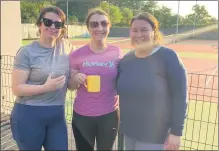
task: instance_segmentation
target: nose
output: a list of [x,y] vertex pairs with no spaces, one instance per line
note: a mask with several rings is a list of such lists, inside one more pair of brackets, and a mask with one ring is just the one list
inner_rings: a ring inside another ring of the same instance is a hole
[[103,30],[103,28],[101,24],[100,23],[97,29],[101,31]]
[[51,28],[55,28],[54,22],[50,27]]
[[141,31],[137,31],[136,33],[136,37],[141,37],[142,35]]

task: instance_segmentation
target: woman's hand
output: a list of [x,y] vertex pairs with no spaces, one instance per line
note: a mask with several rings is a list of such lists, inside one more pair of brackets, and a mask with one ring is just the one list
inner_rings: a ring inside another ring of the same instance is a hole
[[79,84],[84,84],[85,80],[86,82],[87,75],[86,75],[82,73],[77,73],[74,78],[75,81]]
[[63,87],[66,81],[66,76],[64,75],[61,76],[53,79],[52,80],[51,75],[49,75],[47,79],[47,80],[43,86],[46,93],[47,92],[54,91]]
[[180,140],[181,142],[180,136],[176,136],[176,135],[169,134],[169,135],[167,139],[164,144],[164,149],[167,150],[179,150],[180,144]]

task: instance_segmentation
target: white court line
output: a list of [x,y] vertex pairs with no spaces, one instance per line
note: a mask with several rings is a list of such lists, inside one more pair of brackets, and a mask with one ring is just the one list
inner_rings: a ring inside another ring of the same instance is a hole
[[215,74],[218,69],[218,67],[216,67],[209,78],[207,80],[205,84],[206,88],[212,78]]

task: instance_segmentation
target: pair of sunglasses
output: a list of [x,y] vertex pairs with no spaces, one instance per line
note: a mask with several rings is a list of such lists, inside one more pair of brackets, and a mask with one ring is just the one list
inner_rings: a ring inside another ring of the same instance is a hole
[[101,22],[95,21],[93,21],[89,22],[89,26],[92,28],[96,28],[100,26],[100,25],[105,28],[109,25],[109,22],[104,20],[105,21],[99,21]]
[[56,21],[50,20],[52,19],[42,18],[42,20],[43,24],[47,27],[51,27],[53,23],[56,29],[61,29],[64,25],[64,23],[62,22]]

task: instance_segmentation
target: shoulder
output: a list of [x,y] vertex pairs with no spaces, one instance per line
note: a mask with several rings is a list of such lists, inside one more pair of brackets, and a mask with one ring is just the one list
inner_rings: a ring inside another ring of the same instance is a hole
[[112,49],[113,50],[120,51],[121,50],[120,47],[113,45],[109,44],[107,49]]
[[17,52],[16,56],[25,56],[23,55],[28,56],[29,56],[30,52],[30,51],[34,51],[34,50],[37,46],[36,45],[36,41],[33,42],[27,45],[23,46],[20,47]]
[[123,57],[123,53],[120,47],[113,45],[108,45],[107,50],[113,51],[117,53],[115,54],[117,54],[119,59],[121,59]]
[[183,66],[181,67],[185,68],[182,60],[178,55],[176,51],[172,49],[165,47],[162,46],[161,49],[161,51],[160,51],[162,55],[162,57],[169,66],[173,67],[174,65],[179,66]]
[[175,50],[172,49],[164,46],[161,46],[159,51],[160,51],[163,57],[168,59],[172,59],[170,58],[175,59],[173,58],[178,59],[179,58],[178,55]]
[[73,57],[78,56],[84,53],[85,53],[88,48],[88,45],[85,45],[81,47],[71,51],[69,55],[69,57]]
[[123,63],[133,60],[135,56],[134,51],[135,50],[130,50],[132,51],[127,52],[123,57],[120,62],[121,63]]
[[123,58],[123,60],[134,56],[134,50],[131,50],[125,54]]

